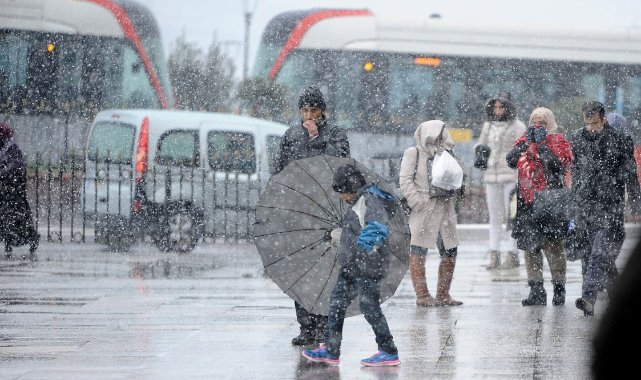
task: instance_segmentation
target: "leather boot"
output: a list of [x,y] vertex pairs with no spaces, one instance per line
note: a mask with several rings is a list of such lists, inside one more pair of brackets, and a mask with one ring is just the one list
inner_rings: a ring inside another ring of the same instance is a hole
[[507,252],[507,254],[504,258],[503,262],[500,265],[500,269],[509,269],[518,268],[520,263],[519,260],[518,252],[514,251],[509,251],[511,252]]
[[543,285],[543,281],[528,281],[528,285],[530,286],[530,291],[529,295],[527,299],[522,300],[522,306],[543,306],[547,304],[547,295],[545,289]]
[[425,267],[426,257],[421,255],[409,255],[409,266],[411,278],[416,295],[416,306],[429,307],[436,306],[436,302],[429,292],[426,281],[425,272]]
[[564,305],[565,301],[566,292],[564,283],[554,283],[554,294],[552,299],[552,303],[554,306],[563,305]]
[[486,267],[487,270],[493,270],[498,269],[501,263],[500,257],[500,253],[501,252],[492,250],[488,253],[490,253],[490,261],[488,265]]
[[459,306],[463,304],[463,302],[454,300],[449,293],[455,267],[456,257],[450,256],[445,256],[441,258],[439,266],[437,292],[435,299],[439,306]]
[[291,344],[297,346],[304,346],[314,344],[316,341],[316,337],[312,332],[304,330],[301,330],[300,334],[292,339]]

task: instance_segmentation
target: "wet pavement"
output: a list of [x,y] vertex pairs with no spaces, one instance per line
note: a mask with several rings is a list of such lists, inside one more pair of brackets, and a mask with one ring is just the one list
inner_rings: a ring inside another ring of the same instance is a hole
[[[580,262],[568,262],[567,305],[552,307],[548,265],[544,272],[548,294],[548,307],[522,307],[519,301],[528,294],[523,263],[518,269],[494,272],[485,270],[487,230],[482,226],[460,226],[462,240],[451,294],[465,305],[451,308],[416,308],[409,272],[394,296],[382,305],[398,348],[402,364],[396,368],[361,368],[359,361],[377,351],[372,332],[362,315],[346,319],[340,367],[313,366],[300,356],[301,348],[290,346],[290,339],[298,333],[292,301],[263,273],[258,255],[253,244],[209,244],[183,255],[158,252],[153,246],[138,245],[129,253],[111,253],[101,245],[43,243],[39,250],[40,261],[0,260],[0,379],[406,379],[463,379],[478,378],[589,379],[589,340],[608,298],[598,301],[595,317],[585,317],[574,306],[574,299],[580,295]],[[435,290],[438,255],[429,253],[427,270],[429,290]],[[626,242],[618,264],[622,266],[638,235],[636,226]]]

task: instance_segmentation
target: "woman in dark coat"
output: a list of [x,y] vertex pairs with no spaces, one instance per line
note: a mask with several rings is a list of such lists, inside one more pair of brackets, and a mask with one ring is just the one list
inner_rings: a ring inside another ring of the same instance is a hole
[[6,257],[11,258],[14,247],[29,244],[30,259],[34,261],[38,258],[35,254],[40,237],[34,227],[31,211],[27,200],[26,185],[26,168],[24,155],[14,141],[13,130],[6,123],[0,123],[0,240],[4,241]]
[[572,152],[569,144],[562,134],[558,133],[558,126],[551,110],[540,106],[532,111],[529,121],[529,127],[526,132],[516,140],[514,148],[506,156],[508,166],[517,169],[518,182],[517,209],[512,235],[517,241],[517,248],[524,250],[530,295],[522,301],[522,306],[547,305],[546,290],[543,285],[543,253],[546,256],[550,269],[554,290],[553,305],[561,305],[565,303],[566,261],[564,249],[564,238],[568,227],[566,220],[539,221],[533,217],[534,194],[545,189],[558,189],[566,187],[565,178],[573,159]]

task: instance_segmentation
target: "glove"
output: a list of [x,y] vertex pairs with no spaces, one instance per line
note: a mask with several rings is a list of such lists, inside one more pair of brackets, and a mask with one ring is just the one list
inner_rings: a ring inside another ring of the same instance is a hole
[[547,136],[547,132],[546,128],[534,128],[533,137],[534,142],[539,143],[545,140],[546,136]]
[[475,149],[475,160],[473,166],[482,170],[486,170],[487,168],[488,161],[491,151],[490,147],[486,145],[478,144]]
[[331,239],[331,243],[332,247],[337,248],[339,247],[342,233],[342,228],[334,228],[330,233]]
[[535,142],[534,132],[536,128],[532,127],[528,127],[527,131],[526,138],[529,143],[531,143]]

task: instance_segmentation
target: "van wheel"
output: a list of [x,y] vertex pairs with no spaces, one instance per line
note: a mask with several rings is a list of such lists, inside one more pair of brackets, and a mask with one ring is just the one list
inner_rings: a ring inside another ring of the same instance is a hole
[[162,251],[184,253],[190,252],[196,245],[200,237],[199,218],[196,213],[186,206],[176,206],[170,207],[166,215],[161,218],[160,229],[156,242],[157,247]]

